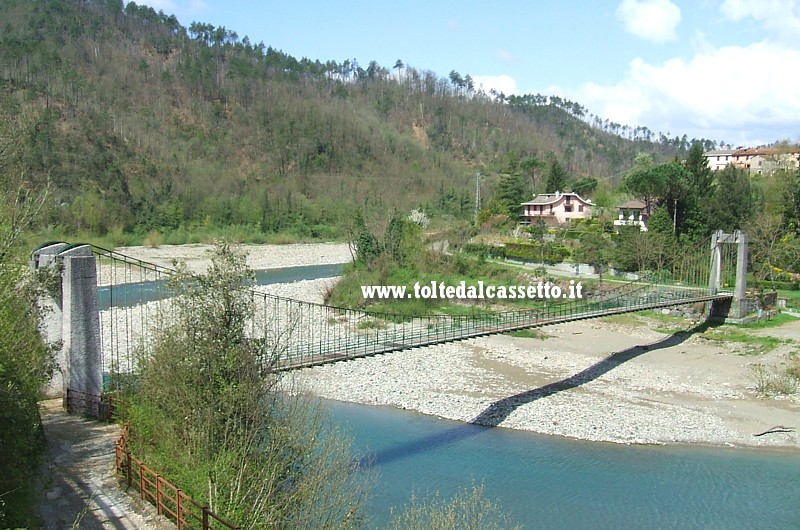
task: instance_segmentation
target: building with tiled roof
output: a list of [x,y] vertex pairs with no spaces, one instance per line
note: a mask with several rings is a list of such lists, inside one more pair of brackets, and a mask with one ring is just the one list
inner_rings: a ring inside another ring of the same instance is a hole
[[641,231],[647,231],[647,222],[649,215],[646,204],[642,200],[634,199],[617,206],[619,213],[618,219],[614,220],[614,227],[625,226],[638,226]]
[[539,194],[531,201],[522,203],[522,224],[536,223],[541,218],[549,227],[567,223],[574,219],[587,219],[591,217],[593,203],[580,197],[577,193],[556,191],[555,193]]
[[740,148],[733,150],[715,150],[704,153],[709,165],[712,170],[720,170],[731,164],[746,170],[752,175],[771,174],[779,170],[797,170],[800,166],[800,147],[758,147],[756,148]]

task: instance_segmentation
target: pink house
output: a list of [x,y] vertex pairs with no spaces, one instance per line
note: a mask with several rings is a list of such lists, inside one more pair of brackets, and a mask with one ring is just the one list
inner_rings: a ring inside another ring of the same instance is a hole
[[561,224],[568,223],[573,219],[587,219],[591,217],[593,205],[590,201],[581,198],[577,193],[556,191],[555,193],[537,195],[533,200],[520,204],[523,208],[521,223],[526,224],[536,223],[538,219],[543,219],[548,226],[555,226]]

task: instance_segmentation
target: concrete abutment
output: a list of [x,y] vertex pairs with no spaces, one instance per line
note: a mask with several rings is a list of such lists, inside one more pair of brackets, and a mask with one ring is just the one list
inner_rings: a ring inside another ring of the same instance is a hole
[[54,276],[49,293],[40,303],[45,313],[41,331],[49,343],[59,346],[57,356],[57,368],[46,390],[48,397],[65,397],[67,388],[93,394],[101,394],[103,389],[101,348],[98,303],[96,259],[90,245],[68,245],[64,243],[51,243],[34,251],[31,256],[31,267],[36,271]]

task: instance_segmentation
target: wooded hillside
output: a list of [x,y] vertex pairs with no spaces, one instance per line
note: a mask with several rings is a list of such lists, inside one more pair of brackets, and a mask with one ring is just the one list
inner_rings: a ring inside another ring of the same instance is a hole
[[535,191],[544,189],[540,170],[545,161],[555,159],[568,170],[571,179],[616,177],[631,166],[637,152],[644,151],[664,160],[689,147],[687,138],[659,136],[644,128],[629,129],[595,116],[575,102],[540,95],[510,96],[477,92],[470,77],[451,71],[448,78],[398,62],[390,68],[371,62],[299,59],[261,43],[256,44],[226,28],[195,22],[184,28],[175,17],[119,0],[78,1],[62,0],[41,1],[7,0],[0,3],[0,106],[4,115],[23,115],[28,132],[23,140],[24,164],[37,183],[52,182],[49,224],[101,234],[111,231],[141,234],[240,224],[262,232],[289,231],[301,237],[334,237],[356,208],[398,210],[421,207],[433,213],[467,217],[473,212],[476,171],[484,176],[483,194],[491,195],[502,173],[528,171]]

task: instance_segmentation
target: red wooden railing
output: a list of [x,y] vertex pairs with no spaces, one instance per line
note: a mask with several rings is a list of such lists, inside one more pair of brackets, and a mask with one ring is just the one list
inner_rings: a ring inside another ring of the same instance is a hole
[[[146,465],[132,454],[129,447],[129,439],[130,425],[126,423],[119,438],[115,441],[115,466],[117,474],[126,480],[128,488],[136,487],[141,499],[150,502],[156,507],[158,514],[171,519],[179,530],[199,529],[204,530],[216,530],[221,529],[240,530],[240,527],[229,522],[193,499]],[[78,413],[105,421],[113,419],[125,402],[113,396],[99,395],[68,389],[67,393],[66,406],[68,413]]]

